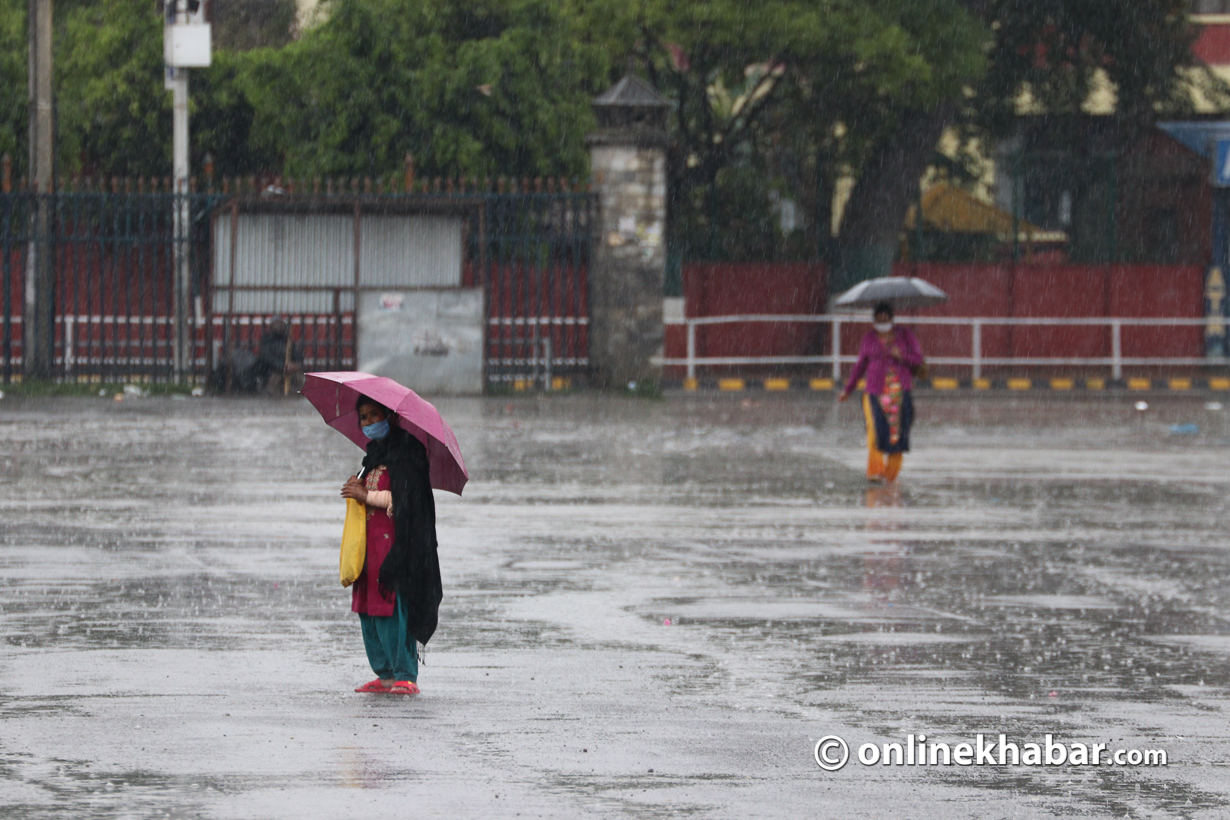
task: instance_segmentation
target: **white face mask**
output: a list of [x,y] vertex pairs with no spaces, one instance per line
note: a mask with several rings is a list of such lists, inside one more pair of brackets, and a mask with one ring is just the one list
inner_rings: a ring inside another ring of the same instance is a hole
[[882,323],[878,322],[873,323],[873,326],[876,331],[880,333],[889,333],[893,328],[895,324],[891,321]]

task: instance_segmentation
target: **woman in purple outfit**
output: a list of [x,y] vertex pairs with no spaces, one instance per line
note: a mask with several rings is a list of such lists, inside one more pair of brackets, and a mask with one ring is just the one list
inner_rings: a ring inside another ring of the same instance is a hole
[[894,324],[892,306],[881,302],[874,308],[873,327],[862,339],[858,358],[839,400],[845,402],[861,380],[865,378],[863,405],[867,429],[869,454],[867,472],[868,480],[877,483],[895,481],[901,468],[903,454],[909,450],[909,435],[913,419],[912,390],[912,374],[924,361],[918,341],[909,329]]

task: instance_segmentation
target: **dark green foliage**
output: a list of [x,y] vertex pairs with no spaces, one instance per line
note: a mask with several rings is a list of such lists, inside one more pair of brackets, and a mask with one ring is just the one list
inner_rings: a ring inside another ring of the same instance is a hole
[[154,5],[123,0],[101,0],[91,3],[77,3],[58,10],[54,61],[58,143],[58,170],[60,174],[152,175],[165,176],[171,171],[171,99],[163,84],[163,34],[161,17]]
[[1034,104],[1026,109],[1054,114],[1079,112],[1088,99],[1097,92],[1101,74],[1115,88],[1115,119],[1149,123],[1159,116],[1173,116],[1191,113],[1193,88],[1216,101],[1225,102],[1224,88],[1200,68],[1190,49],[1198,31],[1187,19],[1190,4],[1182,0],[1002,0],[994,5],[992,25],[996,34],[987,75],[975,101],[977,113],[986,124],[1003,129],[1021,109],[1019,93],[1026,89]]
[[28,119],[27,82],[27,33],[25,0],[0,0],[0,155],[9,154],[15,174],[25,173]]
[[[216,48],[212,68],[191,71],[193,167],[199,169],[204,153],[213,153],[218,174],[267,172],[304,176],[332,174],[386,174],[400,169],[406,152],[413,152],[421,173],[472,176],[586,176],[588,162],[584,136],[593,126],[589,99],[602,88],[606,64],[598,51],[577,41],[570,21],[554,0],[333,0],[321,7],[323,21],[286,46],[236,51]],[[162,20],[155,5],[124,0],[68,0],[57,4],[56,77],[60,174],[165,176],[170,173],[171,96],[163,85]],[[20,171],[26,150],[25,0],[0,0],[0,151],[11,151]],[[288,3],[265,3],[253,42],[239,42],[219,19],[218,44],[244,47],[280,37]],[[216,19],[240,7],[224,3],[214,9]]]
[[248,63],[248,55],[233,52],[219,51],[214,54],[211,68],[191,73],[191,167],[202,170],[205,154],[213,156],[216,173],[230,175],[249,175],[280,171],[281,159],[278,151],[266,147],[251,137],[256,113],[250,98],[244,91],[242,72]]
[[701,207],[679,209],[674,215],[676,222],[676,241],[688,258],[713,261],[782,260],[805,260],[810,258],[801,230],[783,232],[780,211],[781,192],[789,193],[792,187],[790,180],[766,175],[762,164],[733,164],[720,170],[714,182],[712,196],[697,197]]
[[[677,102],[672,121],[671,163],[671,237],[688,258],[772,259],[814,255],[827,239],[827,205],[836,175],[857,169],[875,142],[899,126],[901,111],[951,97],[982,74],[987,38],[983,24],[951,0],[880,0],[876,2],[784,0],[678,3],[661,0],[571,0],[584,32],[614,57],[612,77],[631,65]],[[783,236],[770,209],[774,199],[793,200],[807,217],[809,238]]]
[[[208,151],[222,174],[383,175],[399,171],[405,154],[413,152],[420,175],[489,176],[587,175],[586,133],[594,126],[589,99],[628,70],[642,74],[673,101],[669,169],[672,242],[689,257],[797,258],[823,252],[828,236],[828,204],[840,177],[916,179],[931,160],[932,135],[945,125],[984,141],[1013,129],[1027,88],[1034,111],[1077,113],[1104,76],[1116,89],[1115,118],[1140,126],[1190,110],[1193,88],[1218,105],[1228,101],[1222,85],[1194,63],[1184,0],[497,0],[325,0],[318,24],[297,33],[291,0],[214,0],[216,52],[212,68],[191,71],[193,168]],[[167,175],[170,171],[170,96],[162,82],[162,22],[155,4],[122,0],[59,0],[57,7],[56,77],[60,173]],[[20,175],[26,152],[25,0],[0,0],[0,152],[10,152]],[[878,183],[855,188],[848,214],[863,235],[895,233],[914,194]],[[777,201],[796,202],[807,232],[782,236]],[[908,155],[920,158],[889,169],[884,162]]]
[[258,150],[279,154],[285,171],[292,175],[385,173],[399,168],[405,153],[412,152],[423,173],[476,176],[513,175],[584,175],[588,167],[584,136],[593,127],[589,99],[598,88],[603,66],[595,51],[574,41],[569,22],[550,0],[457,0],[448,4],[423,0],[334,0],[327,8],[328,20],[285,49],[250,51],[240,82],[256,112],[251,139]]

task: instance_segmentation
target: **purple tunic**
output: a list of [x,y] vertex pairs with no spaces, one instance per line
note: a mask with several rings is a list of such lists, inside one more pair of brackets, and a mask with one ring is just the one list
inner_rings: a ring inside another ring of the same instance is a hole
[[[923,364],[923,357],[919,343],[913,333],[905,327],[897,325],[894,329],[894,341],[886,347],[874,329],[867,332],[860,346],[858,358],[843,393],[853,392],[859,380],[865,376],[865,392],[878,396],[883,390],[888,368],[895,368],[903,390],[908,391],[912,389],[912,379],[911,368]],[[897,358],[893,357],[889,347],[897,349]]]

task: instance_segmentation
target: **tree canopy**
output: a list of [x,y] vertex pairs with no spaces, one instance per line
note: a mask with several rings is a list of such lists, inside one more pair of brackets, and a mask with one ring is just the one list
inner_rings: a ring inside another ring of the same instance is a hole
[[999,0],[986,13],[995,37],[988,74],[978,90],[978,113],[986,124],[1004,130],[1021,110],[1023,93],[1032,112],[1071,113],[1080,111],[1092,97],[1112,91],[1115,101],[1113,117],[1123,121],[1151,122],[1159,116],[1180,116],[1192,113],[1193,100],[1198,96],[1225,104],[1225,88],[1201,68],[1191,50],[1198,30],[1189,20],[1190,3],[1180,0]]
[[[216,51],[211,68],[190,71],[193,166],[208,152],[221,173],[378,174],[398,169],[408,151],[426,173],[458,175],[587,175],[585,136],[594,124],[589,103],[608,77],[604,55],[575,36],[572,23],[556,0],[324,0],[320,23],[285,45]],[[162,21],[154,5],[114,0],[70,0],[57,4],[55,59],[59,174],[166,175],[170,169],[170,95],[163,86]],[[0,148],[11,153],[19,170],[26,164],[25,0],[0,0]],[[271,4],[270,25],[282,26],[277,6]],[[229,2],[214,11],[241,8]]]
[[[672,125],[672,232],[689,255],[730,256],[748,247],[790,246],[786,253],[806,254],[804,244],[782,237],[769,212],[784,199],[812,201],[813,225],[826,219],[816,204],[831,198],[835,177],[861,167],[876,144],[902,127],[910,112],[957,96],[984,72],[988,37],[984,24],[953,0],[711,0],[684,4],[665,0],[569,0],[584,35],[613,56],[616,69],[627,66],[642,72],[676,104]],[[758,225],[756,237],[730,230],[737,224]]]
[[[193,165],[208,151],[222,174],[282,173],[295,176],[384,174],[397,169],[408,152],[426,174],[484,176],[586,175],[592,97],[627,71],[639,72],[674,102],[670,125],[670,238],[690,256],[764,257],[832,255],[839,264],[870,270],[890,262],[900,225],[945,129],[984,139],[1010,133],[1022,113],[1081,113],[1096,94],[1113,96],[1112,118],[1141,125],[1190,110],[1193,90],[1225,106],[1225,89],[1196,63],[1186,0],[510,0],[323,0],[319,23],[296,33],[287,0],[262,0],[255,22],[266,28],[244,38],[243,4],[229,0],[214,9],[221,37],[212,68],[192,71]],[[155,6],[124,0],[63,0],[57,3],[56,81],[60,172],[166,175],[170,167],[170,96],[162,84],[162,23]],[[25,166],[25,0],[0,0],[0,147]],[[829,205],[840,180],[854,181],[834,245],[828,246]],[[790,207],[804,212],[794,236],[782,235]]]
[[25,0],[0,0],[0,155],[9,155],[18,174],[24,169],[28,122],[27,83],[26,79],[28,58],[26,8]]
[[58,170],[60,174],[80,172],[122,175],[167,175],[170,167],[171,135],[171,99],[163,84],[162,22],[154,6],[123,0],[100,0],[92,3],[74,3],[58,11],[54,59],[58,146]]
[[332,0],[326,21],[284,49],[249,51],[239,71],[239,82],[255,113],[250,138],[254,147],[280,157],[288,174],[383,173],[399,166],[407,151],[426,172],[468,175],[585,175],[588,163],[584,140],[593,123],[589,100],[599,90],[605,67],[596,50],[577,41],[559,6],[549,0]]

